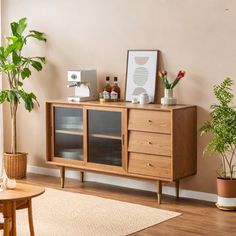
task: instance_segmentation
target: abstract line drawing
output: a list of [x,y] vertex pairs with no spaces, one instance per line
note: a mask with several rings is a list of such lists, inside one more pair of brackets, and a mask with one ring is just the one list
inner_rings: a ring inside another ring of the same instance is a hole
[[158,63],[158,50],[128,50],[127,57],[126,80],[125,101],[131,101],[133,97],[137,97],[142,93],[147,93],[153,102],[156,94],[156,78]]

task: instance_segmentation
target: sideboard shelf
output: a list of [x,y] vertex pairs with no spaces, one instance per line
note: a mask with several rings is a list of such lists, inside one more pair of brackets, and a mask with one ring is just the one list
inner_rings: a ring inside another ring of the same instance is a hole
[[112,134],[99,134],[93,133],[95,134],[90,135],[91,137],[100,138],[109,139],[120,140],[123,138],[121,136],[114,134],[116,133]]
[[46,117],[47,163],[61,167],[61,186],[64,187],[65,173],[65,168],[69,167],[78,169],[81,173],[82,182],[84,172],[92,172],[103,173],[121,176],[128,178],[137,178],[157,181],[158,185],[158,202],[161,203],[162,185],[163,182],[175,182],[176,188],[176,196],[179,197],[179,180],[186,177],[196,174],[197,168],[197,147],[196,106],[187,105],[167,106],[162,106],[158,104],[154,104],[142,105],[123,102],[109,103],[100,103],[96,101],[85,102],[50,101],[46,103]]
[[75,130],[67,130],[63,129],[61,130],[57,129],[56,131],[55,129],[55,133],[64,134],[73,135],[77,135],[82,136],[83,135],[83,131],[77,130],[79,131]]
[[[115,134],[101,134],[95,133],[89,136],[93,137],[98,138],[113,139],[120,140],[123,138],[118,135],[114,133]],[[62,129],[63,130],[55,130],[55,133],[62,134],[74,135],[83,136],[83,131],[70,130],[66,130]]]

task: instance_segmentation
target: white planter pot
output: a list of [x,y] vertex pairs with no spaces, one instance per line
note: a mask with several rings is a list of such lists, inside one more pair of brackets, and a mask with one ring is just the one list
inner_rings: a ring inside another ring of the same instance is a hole
[[173,90],[171,89],[164,89],[164,96],[165,97],[161,98],[161,104],[164,105],[174,105],[176,104],[176,100],[173,96]]
[[224,210],[236,210],[236,179],[231,179],[233,180],[227,179],[217,178],[217,193],[218,195],[216,204],[219,209]]

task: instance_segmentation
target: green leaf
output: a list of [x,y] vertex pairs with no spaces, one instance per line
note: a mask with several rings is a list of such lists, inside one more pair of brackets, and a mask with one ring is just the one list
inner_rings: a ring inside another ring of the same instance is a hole
[[4,90],[0,92],[0,102],[1,104],[6,100],[8,95],[7,91],[4,91]]
[[14,22],[13,22],[9,25],[11,25],[11,29],[12,33],[14,36],[18,36],[17,30],[18,26],[18,23]]
[[29,78],[31,74],[31,70],[30,72],[29,68],[24,68],[21,73],[21,76],[24,81],[25,78]]
[[30,34],[26,37],[33,37],[41,41],[45,41],[46,43],[47,40],[45,34],[42,32],[37,31],[33,30],[30,30]]
[[17,43],[12,43],[14,44],[9,44],[6,48],[4,56],[5,56],[6,59],[9,55],[10,54],[15,50],[16,50],[17,46],[18,46]]
[[0,47],[0,60],[3,62],[7,61],[6,60],[4,53],[4,48],[2,47]]
[[34,106],[34,101],[37,102],[36,96],[32,93],[26,93],[25,91],[21,90],[19,90],[19,94],[20,96],[23,100],[24,101],[26,110],[30,111],[29,112],[33,110]]
[[170,85],[168,80],[166,75],[165,77],[164,75],[163,82],[164,80],[164,85],[166,86],[163,86],[167,89],[170,89]]
[[16,43],[14,42],[18,41],[19,37],[15,36],[8,36],[7,39],[9,41],[12,43]]
[[36,61],[32,61],[31,64],[37,71],[41,71],[42,69],[42,64],[40,62]]
[[12,60],[15,65],[17,65],[20,61],[21,63],[21,58],[14,50],[12,53]]
[[18,81],[18,86],[22,87],[23,85],[24,84],[20,81]]
[[16,68],[15,65],[11,64],[7,64],[9,65],[5,65],[4,70],[7,71],[11,71],[15,69]]
[[18,103],[19,99],[18,100],[17,92],[14,90],[9,90],[7,93],[7,100],[11,103],[15,103],[13,104]]
[[172,84],[171,85],[171,89],[172,89],[177,85],[180,80],[179,78],[176,78]]
[[46,58],[44,57],[35,57],[38,59],[44,64],[46,63]]
[[18,35],[22,35],[22,34],[26,28],[27,26],[27,21],[26,23],[27,19],[28,18],[23,18],[19,20],[17,29],[17,33]]
[[30,95],[31,98],[35,100],[37,99],[35,94],[31,92]]
[[233,84],[233,80],[229,78],[226,78],[220,85],[214,86],[214,93],[216,97],[220,103],[220,104],[224,106],[231,102],[234,96],[231,91],[232,91],[231,87]]
[[[8,46],[12,45],[11,46],[13,49],[13,46],[15,51],[20,51],[22,48],[24,44],[24,39],[20,36],[8,36],[7,39],[9,41]],[[11,53],[10,51],[9,55]]]

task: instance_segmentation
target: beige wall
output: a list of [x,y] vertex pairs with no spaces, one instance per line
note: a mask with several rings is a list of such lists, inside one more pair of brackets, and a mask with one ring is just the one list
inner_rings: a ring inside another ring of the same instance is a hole
[[[87,67],[94,67],[98,69],[99,88],[103,87],[105,75],[117,75],[123,92],[124,87],[126,64],[126,54],[128,49],[161,49],[160,67],[165,69],[173,76],[180,69],[187,70],[187,76],[176,88],[175,93],[179,103],[197,104],[198,108],[198,122],[199,126],[207,117],[209,105],[215,102],[212,92],[213,85],[220,82],[224,77],[229,76],[236,79],[236,29],[235,25],[236,19],[236,1],[232,0],[121,0],[35,0],[2,0],[2,31],[4,36],[9,33],[9,23],[24,16],[28,18],[30,28],[36,29],[46,32],[48,39],[47,45],[31,43],[30,53],[45,55],[48,61],[42,73],[34,73],[31,80],[26,82],[27,90],[37,92],[41,107],[29,113],[20,108],[18,115],[18,126],[19,150],[29,151],[29,163],[33,165],[45,166],[45,121],[44,102],[49,99],[64,98],[71,93],[66,87],[66,70]],[[183,188],[215,193],[215,170],[219,162],[215,157],[202,157],[202,149],[206,142],[206,138],[198,137],[198,174],[183,181],[181,185]],[[9,125],[8,110],[5,106],[4,114],[5,150],[9,150]],[[160,82],[158,100],[160,100],[162,89]]]

